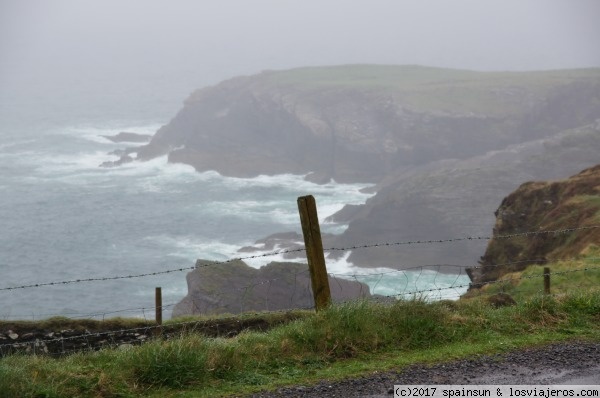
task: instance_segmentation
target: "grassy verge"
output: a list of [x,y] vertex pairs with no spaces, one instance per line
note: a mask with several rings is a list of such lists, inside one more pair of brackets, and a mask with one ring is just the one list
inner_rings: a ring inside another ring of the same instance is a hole
[[12,356],[0,360],[0,396],[12,397],[133,396],[214,396],[244,393],[291,383],[308,383],[324,378],[336,379],[371,371],[403,366],[412,362],[445,360],[473,354],[572,338],[600,339],[600,295],[597,291],[559,296],[535,296],[512,307],[493,309],[481,301],[427,303],[420,301],[400,301],[390,306],[364,301],[340,305],[275,328],[263,333],[245,332],[234,338],[209,338],[190,333],[168,341],[157,340],[128,350],[104,350],[96,353],[78,354],[58,359],[30,356]]

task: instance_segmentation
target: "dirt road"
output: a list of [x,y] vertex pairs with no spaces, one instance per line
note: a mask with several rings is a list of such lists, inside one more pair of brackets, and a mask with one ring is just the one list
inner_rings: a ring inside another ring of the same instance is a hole
[[395,384],[481,384],[485,385],[496,384],[600,384],[600,343],[578,342],[569,342],[533,349],[529,349],[489,356],[478,356],[470,359],[429,366],[425,365],[414,365],[399,372],[390,372],[376,373],[366,377],[331,383],[323,381],[314,386],[297,386],[281,389],[275,392],[254,394],[252,398],[297,397],[341,397],[386,398],[394,397],[392,389]]

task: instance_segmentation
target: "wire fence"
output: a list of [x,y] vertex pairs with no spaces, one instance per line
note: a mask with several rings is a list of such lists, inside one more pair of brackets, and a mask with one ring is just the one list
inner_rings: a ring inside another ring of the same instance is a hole
[[[402,269],[370,270],[353,273],[329,273],[332,288],[342,292],[349,289],[356,296],[385,301],[416,298],[430,300],[457,299],[464,295],[473,285],[465,271],[467,266],[460,264],[427,264],[429,265],[408,266],[396,265]],[[99,348],[139,344],[151,337],[158,329],[163,333],[188,327],[199,327],[197,321],[170,324],[166,327],[154,325],[124,329],[77,333],[66,331],[58,335],[30,336],[25,340],[14,341],[9,331],[0,330],[0,356],[13,352],[50,353],[61,355],[84,349],[94,350]],[[257,310],[256,304],[263,310],[280,311],[284,308],[308,309],[314,308],[309,302],[295,300],[294,296],[310,297],[310,281],[307,268],[295,272],[292,279],[288,275],[271,278],[250,280],[241,285],[235,285],[213,292],[207,299],[214,308],[222,308],[224,302],[236,303],[239,313]],[[81,278],[58,281],[41,281],[12,286],[0,286],[0,293],[7,294],[20,290],[85,283],[141,278],[227,265],[233,262],[305,252],[306,248],[277,251],[219,261],[198,263],[191,267],[182,267],[147,273]],[[325,253],[359,250],[366,248],[385,248],[393,246],[451,244],[455,242],[485,240],[506,240],[539,236],[557,236],[600,228],[599,225],[555,230],[529,231],[507,235],[493,236],[466,236],[444,239],[371,243],[344,247],[333,247],[324,249]],[[127,307],[86,313],[76,312],[37,314],[38,318],[60,316],[75,319],[95,319],[104,321],[111,317],[133,314],[141,320],[150,321],[154,319],[153,312],[157,309],[156,305],[143,307]],[[518,285],[522,282],[546,277],[543,273],[514,275],[509,278],[485,282],[487,289],[479,289],[473,295],[486,296],[509,290],[514,294],[520,294]],[[555,271],[545,274],[554,277],[567,277],[581,273],[600,272],[600,257],[587,257],[583,266],[566,270]],[[543,264],[546,260],[542,258],[530,258],[496,264],[472,265],[470,269],[502,267],[516,265]],[[282,285],[290,300],[268,301],[271,290],[280,289]],[[190,304],[192,313],[210,312],[192,300]],[[174,309],[179,303],[170,303],[165,305],[159,305],[160,309]],[[561,261],[581,261],[576,256]],[[543,290],[540,282],[539,291]]]
[[[244,319],[248,320],[262,314],[249,312],[234,318],[225,318],[212,321],[188,321],[176,322],[165,325],[150,324],[128,328],[120,328],[112,330],[88,331],[63,330],[59,332],[51,332],[44,335],[29,333],[23,336],[25,340],[14,342],[10,332],[5,336],[0,333],[0,357],[17,352],[35,354],[44,354],[60,356],[83,351],[96,351],[100,349],[117,347],[122,349],[141,344],[149,339],[158,335],[166,338],[186,332],[199,332],[206,334],[207,328],[211,330],[218,336],[233,336],[245,330],[253,329],[252,323],[244,324]],[[522,275],[506,279],[491,281],[488,285],[514,284],[516,282],[554,276],[565,276],[570,274],[600,270],[600,265],[533,275]],[[461,296],[459,289],[470,285],[453,285],[446,287],[434,287],[427,289],[409,291],[387,296],[380,296],[375,299],[404,298],[421,298],[432,293],[437,294],[444,290],[454,291],[457,298]],[[244,289],[236,289],[240,291],[262,284],[272,283],[275,279],[246,286]],[[105,314],[113,314],[135,309],[109,311]],[[570,288],[579,287],[590,288],[585,285],[571,285]],[[587,258],[592,261],[597,262],[600,258]],[[307,306],[299,309],[309,310],[313,306]],[[285,315],[285,311],[274,311],[269,314],[278,312]],[[520,293],[517,288],[510,293]],[[553,297],[564,293],[554,293]],[[231,327],[232,321],[237,327]],[[174,305],[170,304],[165,307]]]
[[[88,278],[81,278],[61,281],[41,282],[12,286],[0,287],[0,291],[34,288],[46,286],[54,286],[78,283],[140,278],[193,270],[202,267],[214,266],[227,264],[237,261],[242,261],[276,256],[294,253],[305,252],[304,248],[275,251],[262,254],[233,258],[223,261],[208,262],[201,264],[197,264],[191,267],[182,267],[166,270],[146,273],[100,277]],[[324,248],[324,252],[346,251],[357,250],[368,248],[381,248],[397,246],[448,243],[483,240],[488,241],[492,239],[501,240],[544,235],[560,235],[575,232],[600,228],[600,225],[595,225],[556,230],[530,231],[512,234],[492,236],[466,236],[446,239],[426,240],[412,240],[407,241],[374,243],[341,247]]]

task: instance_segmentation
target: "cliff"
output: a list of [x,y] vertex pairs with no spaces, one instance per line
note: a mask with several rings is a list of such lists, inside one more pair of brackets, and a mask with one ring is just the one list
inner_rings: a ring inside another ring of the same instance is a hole
[[[349,228],[334,240],[333,246],[349,246],[359,243],[443,239],[470,236],[488,236],[494,225],[493,212],[507,193],[513,191],[524,181],[564,178],[597,163],[600,149],[600,121],[593,124],[565,131],[550,137],[526,142],[463,160],[450,159],[436,162],[392,175],[377,187],[377,194],[368,200],[365,205],[351,208],[352,212],[341,220],[349,222]],[[486,248],[486,242],[482,240],[468,240],[449,244],[396,246],[355,250],[351,254],[348,261],[365,266],[386,266],[394,268],[406,268],[412,265],[443,264],[474,265]]]
[[[526,182],[504,199],[495,213],[496,220],[493,232],[495,237],[531,231],[557,231],[575,227],[582,228],[600,225],[600,164],[565,180],[550,182]],[[600,228],[590,228],[570,233],[542,234],[512,239],[492,239],[480,261],[481,267],[466,269],[474,285],[495,280],[507,273],[524,270],[528,265],[555,261],[575,257],[591,245],[600,245]],[[496,266],[493,265],[518,262],[510,265]]]
[[[333,179],[339,182],[371,182],[377,194],[361,206],[350,206],[332,217],[350,225],[345,232],[331,241],[334,246],[351,246],[373,243],[454,238],[458,236],[487,235],[494,223],[490,217],[501,198],[524,181],[564,178],[596,163],[600,147],[600,68],[591,69],[533,72],[480,72],[411,66],[350,65],[263,72],[253,76],[238,77],[194,92],[171,122],[161,128],[147,145],[136,149],[139,161],[167,154],[169,161],[190,164],[200,171],[215,170],[224,175],[250,177],[262,174],[297,173],[318,184]],[[353,250],[349,260],[356,265],[400,268],[428,264],[473,265],[485,249],[483,240],[448,245],[406,246]]]
[[243,177],[281,173],[310,174],[309,179],[322,182],[332,178],[339,182],[377,182],[400,169],[448,158],[464,159],[526,140],[542,138],[567,129],[591,123],[599,116],[600,69],[570,71],[511,73],[489,73],[410,66],[383,66],[355,65],[264,72],[255,76],[235,78],[195,92],[186,100],[183,108],[170,123],[160,129],[148,145],[138,150],[138,157],[143,160],[168,153],[169,161],[190,164],[200,171],[215,170],[224,175]]
[[[187,275],[188,293],[173,309],[173,317],[197,314],[220,314],[224,313],[235,314],[251,311],[270,311],[290,309],[313,308],[314,304],[308,265],[296,263],[271,263],[257,270],[250,267],[240,260],[213,266],[204,266],[209,262],[198,260],[196,269]],[[368,285],[329,276],[329,282],[333,302],[347,301],[371,296]]]

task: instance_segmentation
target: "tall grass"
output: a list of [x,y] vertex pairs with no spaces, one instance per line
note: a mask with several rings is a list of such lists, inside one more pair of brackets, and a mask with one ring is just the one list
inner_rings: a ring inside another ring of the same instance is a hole
[[336,305],[320,312],[275,328],[265,333],[245,332],[232,339],[204,337],[190,332],[170,340],[155,340],[138,347],[105,350],[95,353],[80,354],[58,359],[30,356],[12,356],[0,360],[0,397],[136,396],[149,394],[166,395],[192,390],[199,395],[204,391],[218,392],[220,388],[263,386],[280,377],[290,379],[296,376],[304,377],[343,361],[359,360],[393,351],[408,353],[424,350],[443,350],[450,344],[478,344],[499,339],[509,339],[532,334],[565,333],[591,334],[598,335],[600,312],[600,293],[592,292],[553,297],[538,295],[515,306],[495,309],[480,301],[426,303],[419,300],[382,304],[364,301]]
[[[543,276],[545,267],[550,267],[550,287],[552,295],[561,295],[578,291],[585,291],[598,290],[600,286],[600,247],[591,244],[580,257],[568,260],[557,261],[547,265],[532,265],[522,271],[505,274],[499,278],[497,282],[486,286],[481,291],[484,296],[501,292],[509,294],[518,301],[527,300],[532,297],[541,294],[544,290],[544,280]],[[468,297],[477,297],[478,291],[467,293]]]

